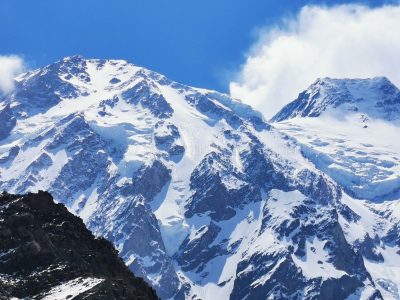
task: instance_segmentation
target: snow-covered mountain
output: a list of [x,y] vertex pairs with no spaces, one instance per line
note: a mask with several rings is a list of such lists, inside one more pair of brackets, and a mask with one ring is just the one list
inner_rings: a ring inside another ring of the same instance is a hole
[[[378,193],[365,193],[371,197],[362,197],[352,180],[341,182],[326,162],[318,164],[319,147],[310,146],[296,134],[288,118],[298,114],[299,106],[287,108],[272,126],[250,107],[224,94],[186,86],[172,81],[159,74],[120,60],[95,60],[75,56],[17,77],[15,90],[0,99],[0,189],[15,193],[30,191],[47,190],[82,219],[93,232],[112,241],[131,270],[151,284],[163,299],[380,299],[384,297],[398,297],[400,285],[399,235],[398,231],[400,215],[395,211],[398,203],[395,189],[397,162],[382,180],[366,176],[367,170],[355,176],[373,191],[376,183],[383,190]],[[381,170],[390,169],[390,162],[398,159],[397,149],[382,142],[378,145],[366,146]],[[367,122],[390,122],[395,129],[396,114],[382,109],[385,119]],[[389,90],[384,100],[396,101],[395,92]],[[353,161],[342,155],[348,166],[357,168]],[[319,105],[315,111],[327,111],[328,105]],[[323,159],[335,159],[334,155],[327,152]],[[349,133],[347,143],[357,143]]]
[[[399,299],[400,280],[399,231],[400,179],[400,90],[386,78],[380,77],[371,79],[319,79],[305,91],[299,94],[298,98],[282,109],[271,121],[274,127],[290,136],[292,141],[299,145],[304,157],[308,158],[315,166],[333,179],[348,194],[341,200],[360,216],[358,222],[341,222],[347,239],[350,243],[359,248],[364,257],[364,264],[386,299]],[[368,244],[368,251],[363,245]]]

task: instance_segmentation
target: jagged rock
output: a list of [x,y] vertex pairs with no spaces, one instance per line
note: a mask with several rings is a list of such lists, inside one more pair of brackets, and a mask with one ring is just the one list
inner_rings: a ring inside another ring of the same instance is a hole
[[12,111],[9,105],[8,105],[1,109],[0,107],[0,140],[1,140],[7,137],[16,124],[16,119],[12,112]]
[[0,299],[18,298],[41,299],[45,296],[51,295],[57,298],[57,292],[70,293],[70,299],[157,299],[156,293],[140,278],[135,277],[124,264],[111,244],[103,238],[97,239],[86,228],[81,219],[73,215],[61,204],[55,204],[49,192],[40,192],[36,194],[18,195],[0,194]]
[[156,116],[163,118],[171,116],[173,110],[162,94],[158,92],[158,91],[155,85],[152,85],[145,81],[141,81],[127,91],[123,92],[122,97],[132,104],[135,105],[141,104],[145,108],[149,109],[150,112]]

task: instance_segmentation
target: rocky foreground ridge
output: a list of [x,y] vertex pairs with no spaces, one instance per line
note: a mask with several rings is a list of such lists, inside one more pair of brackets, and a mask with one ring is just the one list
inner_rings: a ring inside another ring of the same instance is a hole
[[97,239],[92,234],[85,226],[81,219],[73,215],[61,204],[54,204],[51,194],[40,191],[36,194],[14,195],[4,193],[0,195],[0,299],[94,299],[158,299],[155,291],[140,278],[135,277],[124,264],[111,244],[103,238]]

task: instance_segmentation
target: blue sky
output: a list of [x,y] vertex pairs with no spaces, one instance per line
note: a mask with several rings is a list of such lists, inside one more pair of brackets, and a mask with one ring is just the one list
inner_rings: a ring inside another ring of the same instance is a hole
[[[23,56],[30,67],[39,67],[66,56],[77,54],[92,58],[121,58],[162,73],[175,80],[187,84],[224,91],[228,91],[229,76],[244,63],[246,53],[256,38],[255,33],[257,28],[276,24],[282,17],[296,14],[303,5],[310,4],[322,4],[331,5],[349,2],[341,1],[317,1],[283,0],[277,1],[255,0],[173,0],[143,1],[129,0],[102,1],[96,0],[41,0],[31,1],[2,0],[0,4],[0,28],[1,32],[0,55],[15,54]],[[363,1],[370,6],[380,6],[384,1]]]

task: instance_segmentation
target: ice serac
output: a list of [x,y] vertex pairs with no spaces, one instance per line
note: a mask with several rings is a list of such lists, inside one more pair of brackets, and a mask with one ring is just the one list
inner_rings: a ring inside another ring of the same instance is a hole
[[318,168],[332,177],[350,194],[358,198],[380,201],[384,199],[394,199],[399,198],[400,186],[400,144],[397,137],[400,124],[400,90],[384,77],[370,79],[319,79],[306,90],[300,94],[298,98],[282,109],[272,120],[278,128],[297,140],[300,144],[304,155],[314,162]]
[[[82,218],[85,223],[96,235],[105,237],[113,243],[129,268],[153,286],[162,299],[283,299],[367,299],[380,299],[384,293],[394,295],[400,282],[374,266],[389,266],[388,261],[396,258],[399,238],[396,230],[398,216],[391,205],[385,229],[353,235],[364,223],[379,224],[375,206],[357,199],[330,174],[306,158],[300,148],[301,144],[271,126],[252,108],[222,93],[186,86],[172,81],[161,75],[121,60],[102,60],[70,57],[44,68],[19,76],[14,93],[1,99],[1,107],[8,107],[17,121],[0,143],[0,188],[12,192],[48,190],[71,211]],[[399,269],[392,263],[390,273]]]

